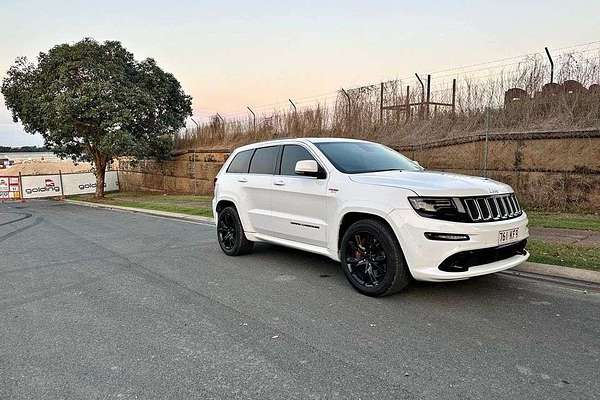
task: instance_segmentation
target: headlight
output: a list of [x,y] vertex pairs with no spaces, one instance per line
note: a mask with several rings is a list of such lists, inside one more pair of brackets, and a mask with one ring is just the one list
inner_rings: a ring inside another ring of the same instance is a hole
[[424,217],[460,222],[468,222],[468,216],[459,199],[455,198],[435,197],[409,197],[408,200],[415,211],[420,215]]

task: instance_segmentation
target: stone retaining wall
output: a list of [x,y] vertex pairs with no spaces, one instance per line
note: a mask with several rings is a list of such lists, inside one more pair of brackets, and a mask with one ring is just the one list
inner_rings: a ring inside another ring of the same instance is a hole
[[[538,208],[547,209],[600,211],[600,131],[596,130],[563,132],[531,132],[504,134],[490,134],[486,143],[485,135],[475,135],[418,145],[400,147],[400,151],[429,169],[472,175],[485,175],[513,186],[524,203]],[[229,149],[202,149],[196,150],[180,151],[174,154],[173,160],[164,162],[144,161],[134,165],[123,162],[119,163],[121,188],[127,191],[157,191],[171,193],[212,194],[213,178],[229,155]],[[484,154],[487,145],[487,162]]]

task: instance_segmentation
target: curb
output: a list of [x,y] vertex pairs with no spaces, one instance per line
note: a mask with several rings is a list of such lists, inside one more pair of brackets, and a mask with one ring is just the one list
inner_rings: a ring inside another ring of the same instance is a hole
[[[565,279],[585,284],[591,284],[600,285],[600,272],[588,270],[530,262],[525,263],[502,272],[517,276],[523,274],[532,278],[545,279],[543,278]],[[77,205],[95,208],[99,208],[129,212],[138,213],[187,221],[214,224],[213,218],[170,212],[128,207],[95,203],[65,199],[64,202]]]
[[102,204],[75,200],[65,199],[64,202],[66,203],[88,207],[122,211],[128,212],[145,214],[173,219],[196,222],[200,222],[214,224],[214,219],[209,217],[197,216],[186,214],[163,211],[145,209],[113,205]]
[[545,277],[550,277],[554,278],[567,279],[584,283],[600,285],[600,272],[589,270],[568,267],[537,263],[530,262],[526,262],[509,270],[506,271],[515,273],[522,272],[524,273],[537,275]]

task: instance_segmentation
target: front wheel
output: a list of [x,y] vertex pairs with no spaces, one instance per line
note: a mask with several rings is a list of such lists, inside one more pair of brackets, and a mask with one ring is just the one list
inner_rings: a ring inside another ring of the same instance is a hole
[[226,207],[218,213],[217,226],[217,235],[219,244],[223,252],[230,256],[236,256],[248,253],[253,249],[253,242],[249,241],[245,236],[243,229],[237,210],[233,207]]
[[388,295],[399,291],[406,287],[410,281],[410,275],[402,251],[392,230],[385,224],[379,221],[371,219],[357,221],[349,227],[342,238],[340,255],[342,267],[348,280],[356,290],[363,294],[374,297]]

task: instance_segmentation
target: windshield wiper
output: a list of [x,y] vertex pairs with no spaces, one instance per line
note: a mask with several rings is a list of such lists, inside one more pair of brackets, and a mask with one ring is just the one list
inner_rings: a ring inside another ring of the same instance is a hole
[[404,171],[404,169],[396,168],[391,168],[387,169],[383,169],[379,170],[366,171],[369,172],[378,172],[395,171]]

